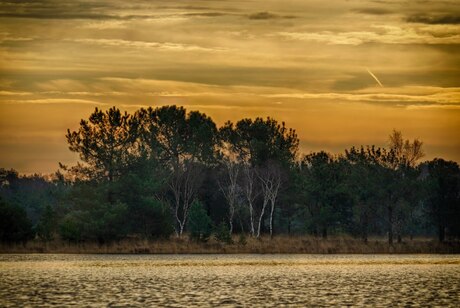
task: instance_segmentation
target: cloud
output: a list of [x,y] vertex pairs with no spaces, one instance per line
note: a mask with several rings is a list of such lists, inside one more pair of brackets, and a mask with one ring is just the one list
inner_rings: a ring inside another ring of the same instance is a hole
[[256,13],[255,13],[248,15],[248,18],[252,20],[265,20],[282,18],[287,19],[292,19],[297,17],[290,15],[285,15],[283,16],[275,14],[268,12],[258,12]]
[[34,94],[32,92],[18,91],[0,91],[0,96],[25,96]]
[[122,47],[137,48],[154,48],[169,51],[194,51],[217,52],[226,51],[226,49],[214,47],[204,47],[195,45],[178,43],[166,42],[159,42],[137,41],[117,39],[74,39],[69,41],[80,43],[92,44],[104,46]]
[[107,103],[103,103],[95,101],[82,99],[78,99],[58,98],[48,98],[46,99],[39,99],[17,100],[6,100],[5,103],[14,104],[36,104],[40,105],[57,104],[76,105],[74,104],[83,105],[97,105],[104,106],[108,105]]
[[20,41],[30,41],[34,39],[33,37],[17,37],[8,32],[0,32],[0,44],[5,43],[3,42]]
[[96,21],[87,23],[82,26],[82,28],[93,29],[101,30],[112,29],[122,29],[127,28],[127,25],[125,21],[115,20],[108,20],[106,21]]
[[421,32],[414,28],[403,27],[383,25],[372,25],[373,31],[361,31],[339,32],[326,31],[316,32],[278,32],[277,34],[282,37],[293,40],[308,41],[323,43],[331,45],[359,45],[367,43],[400,44],[460,44],[460,33],[447,32],[442,36],[436,36],[427,31]]
[[360,13],[360,14],[377,15],[382,15],[393,14],[394,12],[388,9],[382,8],[375,7],[371,8],[362,8],[354,9],[353,12]]
[[350,101],[376,103],[390,103],[393,105],[404,104],[401,106],[408,105],[420,105],[439,106],[445,108],[445,106],[460,106],[460,90],[457,88],[430,94],[408,94],[386,93],[289,93],[264,95],[267,97],[279,99],[280,98],[309,99],[321,99],[334,100],[338,102],[343,101]]
[[417,14],[407,16],[406,21],[412,23],[420,23],[433,25],[446,24],[460,24],[460,15],[435,15]]
[[208,17],[217,17],[229,15],[228,13],[216,12],[199,12],[195,13],[186,13],[182,15],[189,16]]

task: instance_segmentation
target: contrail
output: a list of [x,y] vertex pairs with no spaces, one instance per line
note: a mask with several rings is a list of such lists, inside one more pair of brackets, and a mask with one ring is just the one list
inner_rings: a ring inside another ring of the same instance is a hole
[[366,67],[367,72],[371,75],[380,86],[381,87],[383,87],[382,83],[381,83],[377,77],[367,68]]

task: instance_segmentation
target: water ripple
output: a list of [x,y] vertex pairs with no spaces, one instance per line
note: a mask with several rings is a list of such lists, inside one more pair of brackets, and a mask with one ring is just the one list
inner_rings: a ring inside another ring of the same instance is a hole
[[352,305],[367,306],[445,306],[460,307],[460,256],[404,255],[347,255],[145,255],[32,255],[0,255],[0,306],[168,306],[172,307],[209,306],[239,307],[250,306],[348,306]]

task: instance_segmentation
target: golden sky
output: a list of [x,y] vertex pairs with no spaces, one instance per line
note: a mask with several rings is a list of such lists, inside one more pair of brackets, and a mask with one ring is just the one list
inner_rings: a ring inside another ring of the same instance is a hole
[[119,1],[45,0],[39,1],[0,1],[0,167],[13,168],[25,173],[57,171],[58,163],[74,164],[78,156],[68,150],[64,136],[67,128],[76,129],[81,118],[87,118],[96,106],[104,109],[114,106],[132,112],[141,107],[175,104],[207,113],[220,125],[227,119],[235,121],[243,117],[271,116],[298,130],[303,153],[322,150],[338,153],[353,145],[370,144],[385,146],[392,129],[401,130],[406,138],[419,138],[425,143],[426,159],[437,157],[460,161],[460,6],[457,0],[327,0],[293,0]]

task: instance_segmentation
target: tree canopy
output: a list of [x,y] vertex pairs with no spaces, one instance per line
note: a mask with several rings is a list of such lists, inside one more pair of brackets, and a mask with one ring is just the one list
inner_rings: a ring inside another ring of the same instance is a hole
[[348,234],[367,241],[370,235],[388,236],[388,243],[417,235],[437,235],[440,242],[460,237],[460,171],[458,163],[441,159],[419,162],[424,155],[423,144],[420,140],[406,140],[399,131],[391,132],[388,147],[364,146],[352,147],[337,155],[322,151],[300,155],[299,139],[295,130],[271,118],[244,119],[218,127],[210,117],[202,113],[175,106],[164,107],[140,109],[131,115],[114,107],[105,111],[97,109],[73,131],[68,130],[66,135],[70,150],[79,154],[81,162],[45,178],[39,175],[20,175],[14,170],[0,169],[0,210],[3,221],[0,240],[4,242],[18,242],[37,237],[46,242],[58,237],[71,242],[93,241],[103,243],[134,236],[153,239],[186,234],[199,241],[206,241],[214,231],[219,241],[232,243],[231,234],[238,233],[258,237],[262,234],[311,234],[324,237],[334,234]]

